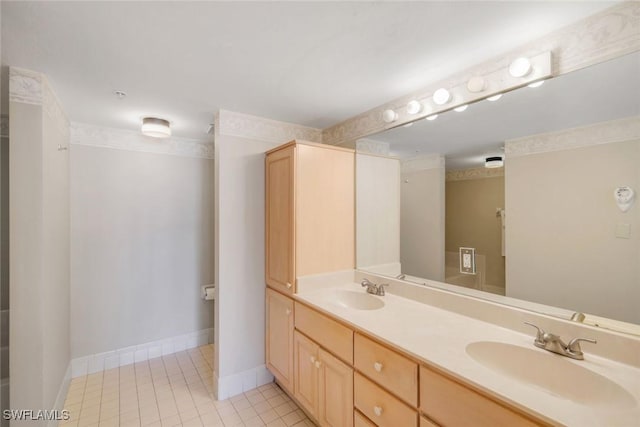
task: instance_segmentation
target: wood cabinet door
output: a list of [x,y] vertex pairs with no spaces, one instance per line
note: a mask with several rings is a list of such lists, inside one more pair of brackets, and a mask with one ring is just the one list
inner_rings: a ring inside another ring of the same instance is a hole
[[352,269],[355,267],[355,156],[353,151],[329,146],[321,147],[299,144],[296,148],[296,232],[296,275],[300,276]]
[[266,359],[267,367],[276,378],[282,386],[291,391],[293,390],[292,376],[294,367],[293,363],[294,305],[293,300],[281,294],[270,289],[266,289]]
[[311,416],[317,419],[319,402],[318,399],[318,381],[320,361],[318,360],[319,346],[308,338],[296,331],[294,333],[294,395],[301,405],[302,404]]
[[294,198],[295,190],[294,182],[295,170],[295,146],[288,147],[268,154],[265,162],[266,200],[265,223],[266,233],[265,237],[266,263],[265,267],[266,275],[266,281],[268,285],[287,293],[293,293],[295,284],[295,259],[294,246],[295,202]]
[[321,347],[319,354],[319,406],[318,420],[321,426],[340,427],[353,427],[353,369],[325,351]]

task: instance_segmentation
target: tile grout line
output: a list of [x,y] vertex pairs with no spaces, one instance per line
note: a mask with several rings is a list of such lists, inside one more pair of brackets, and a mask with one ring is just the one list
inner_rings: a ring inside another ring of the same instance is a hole
[[[169,378],[169,371],[167,370],[165,356],[161,356],[163,368],[165,371],[167,378],[167,383],[171,392],[172,400],[173,403],[176,408],[176,415],[181,421],[181,417],[179,415],[179,411],[177,407],[177,403],[173,389],[173,386]],[[175,358],[175,354],[173,352],[171,355],[167,355]],[[162,415],[161,417],[161,425],[162,423]],[[159,410],[160,412],[160,407]]]
[[[160,405],[158,400],[158,396],[156,388],[156,382],[153,373],[153,371],[150,365],[151,375],[151,381],[153,388],[154,400],[156,403],[157,410],[158,414],[158,423],[159,421],[162,425],[162,419],[160,413]],[[162,360],[162,356],[158,357],[162,363],[162,369],[166,376],[166,370],[164,366],[164,362]],[[157,359],[155,358],[153,359],[149,359],[152,360]],[[141,422],[141,427],[142,425],[142,420]]]

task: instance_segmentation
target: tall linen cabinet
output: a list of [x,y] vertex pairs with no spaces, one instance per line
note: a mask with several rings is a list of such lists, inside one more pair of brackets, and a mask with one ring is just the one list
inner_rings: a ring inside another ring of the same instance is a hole
[[[347,365],[343,368],[340,362],[318,348],[306,357],[294,360],[294,347],[300,338],[295,339],[294,304],[293,295],[296,291],[296,277],[353,269],[355,262],[355,155],[353,150],[301,141],[291,141],[266,153],[265,167],[266,189],[266,257],[265,264],[267,289],[266,298],[266,365],[281,385],[296,397],[307,411],[324,425],[351,425],[350,399],[340,402],[335,399],[328,399],[323,386],[327,378],[333,381],[345,381],[351,388],[353,372]],[[308,389],[304,389],[294,373],[295,369],[310,369]]]

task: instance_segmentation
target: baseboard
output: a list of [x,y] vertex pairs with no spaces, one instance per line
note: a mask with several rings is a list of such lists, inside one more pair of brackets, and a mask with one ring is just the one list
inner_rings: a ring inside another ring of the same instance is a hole
[[[72,373],[71,362],[68,365],[67,369],[61,383],[58,394],[54,403],[52,410],[56,411],[60,411],[59,413],[64,409],[64,405],[68,391],[69,386],[71,381],[71,371]],[[49,420],[47,423],[47,427],[54,427],[58,426],[59,422],[58,420]]]
[[151,342],[128,347],[115,350],[76,358],[71,361],[71,377],[74,378],[114,368],[131,364],[197,347],[211,343],[213,343],[213,328],[210,328],[202,330]]
[[235,374],[220,378],[216,372],[214,372],[214,390],[217,400],[224,400],[242,393],[256,388],[262,385],[273,382],[274,378],[272,374],[267,369],[265,365],[260,366]]

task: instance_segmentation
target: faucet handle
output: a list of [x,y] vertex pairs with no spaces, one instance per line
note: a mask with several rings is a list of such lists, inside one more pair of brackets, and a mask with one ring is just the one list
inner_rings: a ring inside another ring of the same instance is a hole
[[366,278],[365,278],[361,281],[361,285],[362,287],[376,285],[370,281]]
[[567,350],[572,353],[577,354],[582,354],[582,351],[580,345],[580,341],[590,342],[591,343],[595,344],[598,342],[594,339],[582,338],[575,338],[571,340],[567,346]]
[[544,337],[546,333],[543,329],[532,323],[528,322],[524,322],[524,324],[534,327],[537,331],[537,335],[535,339],[536,343],[544,345],[545,340]]
[[387,287],[390,285],[386,283],[380,283],[378,286],[377,291],[377,295],[382,296],[386,295],[385,294],[385,290],[384,289],[385,285]]

